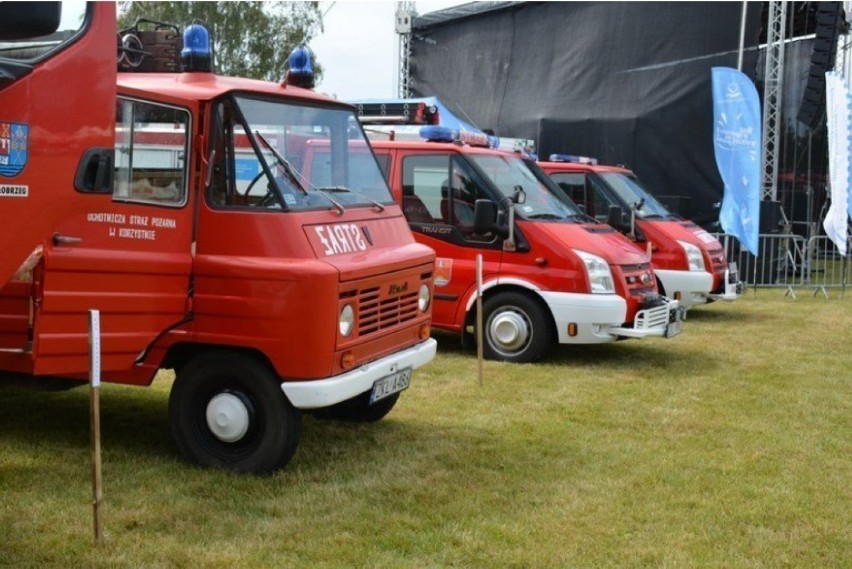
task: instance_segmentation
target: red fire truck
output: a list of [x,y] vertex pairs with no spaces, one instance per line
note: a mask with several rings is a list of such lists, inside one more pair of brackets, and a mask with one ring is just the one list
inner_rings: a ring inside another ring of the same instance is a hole
[[[476,256],[483,255],[484,353],[490,358],[518,362],[537,361],[553,343],[590,344],[612,342],[623,338],[670,337],[681,332],[684,313],[679,304],[658,294],[648,258],[614,229],[586,217],[529,158],[488,148],[488,137],[467,134],[439,126],[416,127],[419,140],[401,140],[400,133],[412,127],[400,126],[393,129],[394,141],[385,136],[371,137],[371,145],[417,240],[436,250],[434,327],[462,334],[465,342],[470,342],[475,318]],[[388,108],[359,104],[359,112],[363,122],[392,122]],[[440,121],[440,116],[418,107],[409,112],[404,122]]]
[[[292,56],[290,73],[281,84],[213,75],[206,30],[192,25],[183,36],[169,26],[147,23],[121,32],[116,75],[115,5],[89,2],[68,30],[52,33],[64,15],[26,3],[0,3],[0,139],[12,149],[0,159],[0,227],[4,244],[0,261],[0,376],[41,384],[58,379],[81,384],[88,372],[87,314],[91,308],[101,311],[102,378],[116,383],[148,385],[160,369],[176,370],[168,408],[173,435],[185,458],[197,464],[248,472],[269,472],[287,465],[298,445],[302,410],[355,421],[375,421],[388,413],[410,381],[413,370],[434,358],[437,343],[429,337],[435,253],[415,241],[375,162],[350,159],[368,145],[352,107],[303,88],[311,66]],[[304,186],[294,173],[310,141],[322,141],[329,151],[321,170],[327,186]]]
[[663,294],[679,300],[684,307],[688,308],[716,300],[735,300],[742,294],[743,286],[739,280],[736,264],[727,262],[724,249],[717,239],[696,224],[671,213],[646,190],[634,174],[626,168],[600,165],[592,158],[555,154],[547,161],[538,164],[578,204],[583,206],[587,214],[620,230],[641,250],[650,254],[660,290]]

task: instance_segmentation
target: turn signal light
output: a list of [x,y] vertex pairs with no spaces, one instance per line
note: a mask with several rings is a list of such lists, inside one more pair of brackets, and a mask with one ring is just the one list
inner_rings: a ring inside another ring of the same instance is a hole
[[350,351],[346,351],[348,352],[344,352],[341,358],[341,367],[344,369],[348,369],[353,367],[355,362],[355,358],[353,353]]
[[572,337],[576,336],[578,332],[577,324],[572,322],[568,324],[568,335]]
[[431,329],[430,324],[422,324],[419,329],[419,338],[424,341],[430,337]]
[[674,294],[674,299],[680,301],[681,299],[681,293],[680,291],[676,291]]

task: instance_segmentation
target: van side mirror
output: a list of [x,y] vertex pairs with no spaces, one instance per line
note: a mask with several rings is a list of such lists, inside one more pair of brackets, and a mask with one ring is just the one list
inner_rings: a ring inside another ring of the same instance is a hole
[[607,223],[614,228],[618,230],[624,230],[626,225],[624,220],[623,209],[618,205],[610,205],[608,210]]
[[60,22],[61,8],[61,2],[54,1],[52,2],[4,2],[0,3],[0,39],[8,40],[25,39],[51,34],[57,31]]
[[497,207],[495,203],[487,199],[479,199],[475,201],[474,212],[474,231],[480,235],[492,232],[504,238],[508,237],[508,228],[497,224]]

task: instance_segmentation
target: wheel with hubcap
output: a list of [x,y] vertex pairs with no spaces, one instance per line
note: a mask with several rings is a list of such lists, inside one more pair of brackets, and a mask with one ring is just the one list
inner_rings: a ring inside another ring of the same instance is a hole
[[234,352],[210,352],[189,362],[179,373],[172,388],[169,403],[169,411],[172,434],[182,454],[191,462],[197,465],[250,473],[269,473],[284,467],[292,457],[298,445],[301,427],[301,413],[289,403],[281,388],[281,384],[275,373],[264,362],[245,354]]
[[551,345],[553,337],[552,327],[544,308],[536,300],[525,294],[514,292],[501,292],[485,300],[483,305],[484,321],[484,356],[491,359],[520,363],[539,361]]

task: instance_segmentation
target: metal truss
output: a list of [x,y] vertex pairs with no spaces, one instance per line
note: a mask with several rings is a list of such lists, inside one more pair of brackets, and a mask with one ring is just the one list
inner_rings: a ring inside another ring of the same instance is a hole
[[398,54],[398,96],[401,98],[409,98],[411,95],[410,84],[410,66],[412,23],[414,17],[416,13],[414,1],[404,1],[402,2],[397,2],[395,30],[399,37]]
[[783,125],[781,118],[783,87],[784,59],[784,45],[786,21],[786,2],[773,0],[769,3],[769,11],[767,25],[767,39],[764,76],[763,119],[762,137],[763,143],[762,159],[763,171],[763,186],[762,199],[777,201],[777,174],[779,147],[779,132]]

